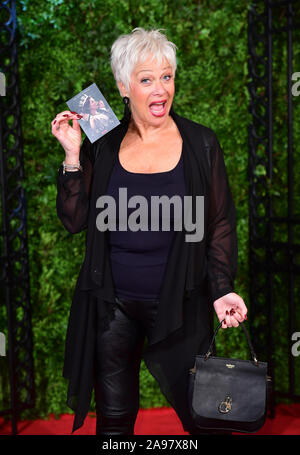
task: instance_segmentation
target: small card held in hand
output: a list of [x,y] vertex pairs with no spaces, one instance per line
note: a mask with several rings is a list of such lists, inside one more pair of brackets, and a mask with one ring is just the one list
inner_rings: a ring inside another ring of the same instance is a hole
[[83,117],[78,121],[81,127],[90,141],[92,143],[120,124],[119,121],[95,83],[94,83],[85,89],[66,102],[70,110],[82,115]]

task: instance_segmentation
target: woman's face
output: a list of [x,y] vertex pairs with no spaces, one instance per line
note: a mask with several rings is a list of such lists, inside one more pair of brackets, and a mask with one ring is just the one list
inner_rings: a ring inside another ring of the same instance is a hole
[[130,107],[134,120],[139,123],[150,124],[154,126],[159,126],[168,120],[169,113],[172,103],[175,91],[174,72],[171,66],[165,58],[159,65],[156,60],[151,61],[151,55],[142,63],[138,63],[133,70],[131,75],[130,90],[129,94],[125,93],[130,98]]
[[95,110],[97,107],[97,101],[95,101],[91,96],[90,98],[90,108],[91,110]]

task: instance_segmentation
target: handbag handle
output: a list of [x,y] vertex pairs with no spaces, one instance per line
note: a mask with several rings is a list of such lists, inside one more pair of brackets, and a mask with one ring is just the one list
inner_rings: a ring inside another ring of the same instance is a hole
[[[255,363],[255,365],[258,365],[258,361],[255,353],[247,330],[243,323],[244,322],[240,322],[240,326],[241,325],[246,337],[247,341],[253,360]],[[207,360],[212,353],[212,349],[215,338],[218,332],[222,325],[222,324],[225,320],[225,317],[218,325],[214,333],[211,343],[207,352],[205,356],[205,360]]]

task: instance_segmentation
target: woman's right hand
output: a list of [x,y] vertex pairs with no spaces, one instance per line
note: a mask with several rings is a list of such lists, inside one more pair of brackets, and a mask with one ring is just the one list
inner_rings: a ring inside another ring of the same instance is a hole
[[[60,142],[66,153],[66,157],[73,158],[78,160],[80,152],[81,140],[81,129],[78,120],[83,117],[81,115],[71,111],[64,111],[56,115],[55,119],[51,122],[52,128],[52,133],[58,140]],[[68,123],[72,119],[72,126]]]

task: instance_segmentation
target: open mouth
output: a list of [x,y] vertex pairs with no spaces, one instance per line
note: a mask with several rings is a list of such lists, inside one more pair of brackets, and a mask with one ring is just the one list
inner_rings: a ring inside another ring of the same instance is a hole
[[165,114],[166,110],[166,108],[167,100],[161,100],[163,101],[156,102],[152,102],[149,107],[151,112],[154,116],[161,116]]

